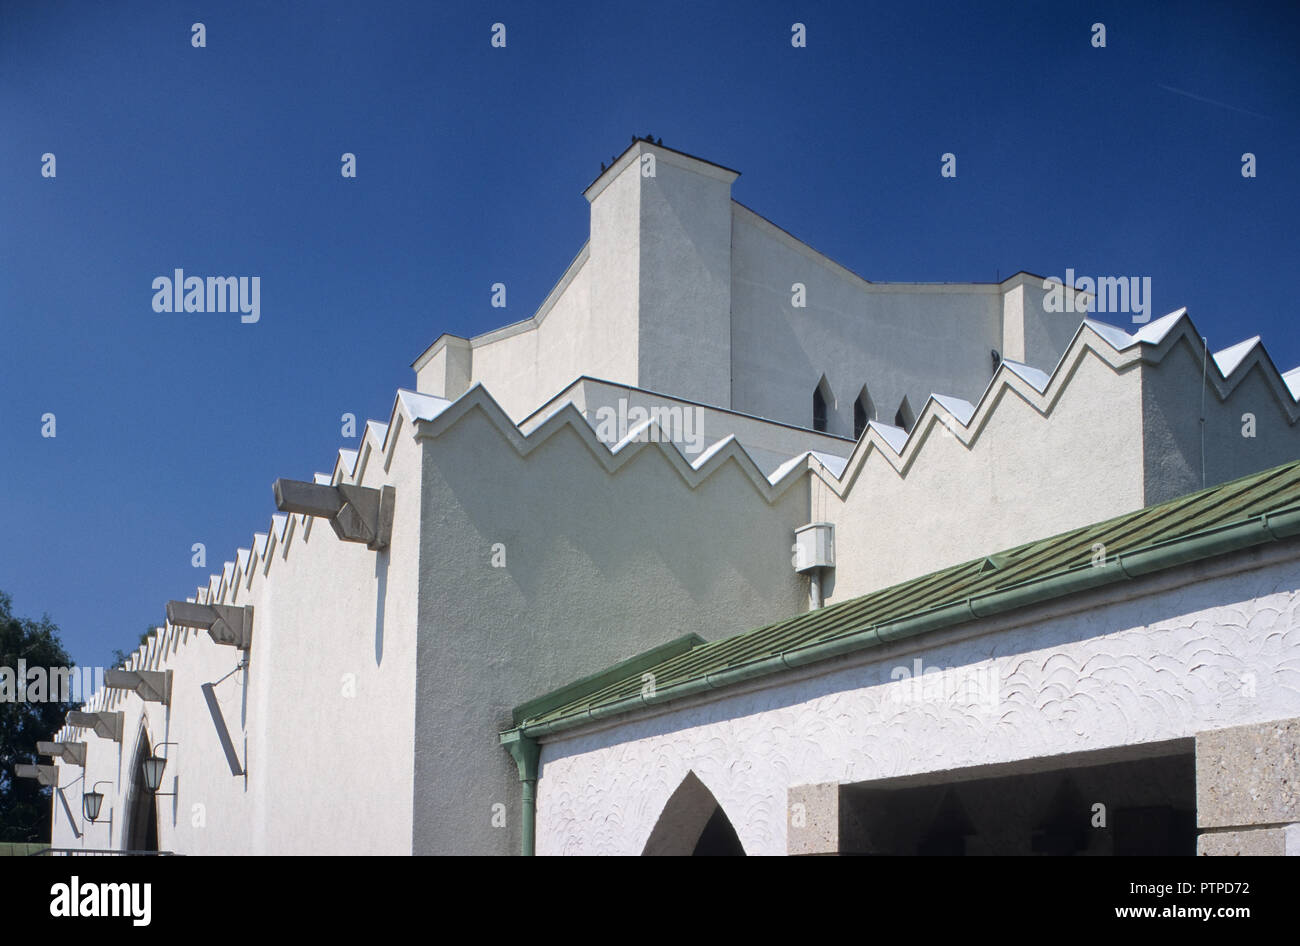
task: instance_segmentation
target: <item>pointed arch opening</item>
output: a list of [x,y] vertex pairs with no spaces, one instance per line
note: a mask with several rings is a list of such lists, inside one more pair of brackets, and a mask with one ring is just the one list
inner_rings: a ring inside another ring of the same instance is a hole
[[854,402],[854,440],[860,439],[866,431],[869,422],[875,419],[875,408],[865,384]]
[[146,787],[142,763],[152,755],[151,744],[147,732],[142,727],[139,736],[129,772],[129,786],[126,801],[126,817],[121,837],[123,850],[140,851],[158,851],[158,817],[156,796]]
[[830,389],[824,374],[813,392],[812,405],[813,429],[820,432],[828,432],[829,408],[832,402]]
[[901,428],[910,433],[914,426],[916,419],[915,414],[910,405],[908,398],[904,396],[896,413],[894,420],[894,425]]
[[918,843],[917,854],[924,856],[962,856],[965,852],[967,839],[975,834],[975,830],[957,794],[951,788],[944,793],[938,807]]
[[713,795],[693,772],[689,772],[667,802],[643,850],[643,856],[744,856],[744,849],[732,824]]

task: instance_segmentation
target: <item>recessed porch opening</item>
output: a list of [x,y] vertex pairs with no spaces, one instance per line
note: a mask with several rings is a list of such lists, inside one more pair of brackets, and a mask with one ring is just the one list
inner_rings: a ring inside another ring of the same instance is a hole
[[955,779],[952,773],[839,787],[840,853],[892,855],[1001,855],[1024,856],[1195,855],[1197,842],[1194,756],[1190,740],[1165,745],[1161,754],[1099,762],[1080,755],[1073,764],[1036,759],[1036,764],[993,767]]

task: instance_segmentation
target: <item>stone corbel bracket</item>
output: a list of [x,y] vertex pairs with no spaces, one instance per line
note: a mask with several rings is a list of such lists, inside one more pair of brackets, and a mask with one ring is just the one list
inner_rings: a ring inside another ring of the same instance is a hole
[[337,536],[345,541],[364,543],[369,549],[379,550],[387,547],[391,539],[395,497],[395,488],[387,485],[379,489],[346,484],[332,486],[280,478],[274,481],[273,488],[277,509],[282,512],[295,513],[327,518]]
[[67,763],[79,766],[84,768],[86,761],[86,742],[62,742],[38,741],[37,746],[38,754],[61,759]]
[[166,604],[167,620],[173,625],[207,630],[216,644],[233,646],[245,651],[250,649],[253,624],[253,609],[252,605],[238,606],[197,604],[192,602],[172,600]]
[[122,741],[123,715],[122,711],[92,713],[79,711],[70,711],[67,715],[67,725],[75,727],[93,729],[96,735],[119,743]]
[[168,706],[170,700],[173,671],[155,671],[110,669],[105,671],[104,680],[105,686],[112,689],[121,689],[135,691],[145,702],[158,702]]
[[20,778],[34,778],[41,786],[53,787],[57,786],[58,778],[58,766],[50,765],[19,764],[14,766],[14,774]]

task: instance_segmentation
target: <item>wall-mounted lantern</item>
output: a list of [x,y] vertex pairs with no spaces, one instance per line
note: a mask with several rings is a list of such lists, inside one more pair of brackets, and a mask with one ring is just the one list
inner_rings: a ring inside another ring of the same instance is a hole
[[143,771],[146,788],[151,792],[156,794],[161,786],[162,778],[166,763],[165,757],[151,756],[143,761]]
[[167,760],[157,754],[157,750],[166,745],[173,745],[178,744],[173,742],[164,742],[157,745],[153,754],[142,762],[142,766],[145,785],[149,792],[157,796],[166,796],[174,793],[164,793],[157,791],[161,787],[163,775]]
[[92,791],[83,793],[83,811],[87,819],[94,823],[100,815],[104,796],[98,789],[99,784],[111,784],[110,780],[102,780],[94,784]]

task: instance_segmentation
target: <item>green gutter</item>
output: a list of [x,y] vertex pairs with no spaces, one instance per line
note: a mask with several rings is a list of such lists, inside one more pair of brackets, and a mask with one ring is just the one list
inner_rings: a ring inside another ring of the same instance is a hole
[[500,741],[516,762],[522,787],[521,852],[522,856],[533,856],[535,852],[536,787],[539,767],[540,749],[537,741],[516,729],[500,734]]
[[897,640],[983,618],[1212,557],[1300,535],[1300,508],[1268,513],[1124,553],[1094,565],[1084,565],[873,626],[851,630],[829,640],[794,648],[775,655],[656,690],[655,697],[631,696],[550,722],[523,725],[502,736],[503,743],[512,734],[522,739],[545,736],[591,722],[705,693],[756,678],[838,657]]

